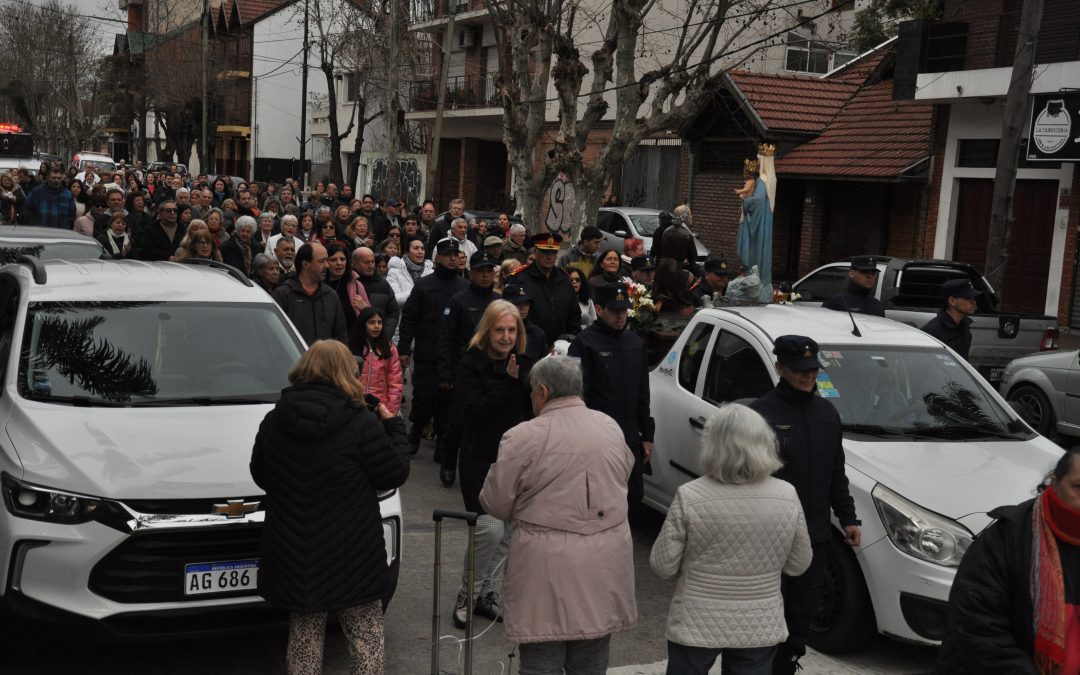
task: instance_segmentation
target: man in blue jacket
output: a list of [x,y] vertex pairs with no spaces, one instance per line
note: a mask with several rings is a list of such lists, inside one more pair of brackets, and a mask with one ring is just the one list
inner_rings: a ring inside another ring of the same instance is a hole
[[628,486],[628,498],[631,515],[643,497],[643,470],[652,453],[655,424],[650,412],[650,395],[647,363],[644,342],[636,333],[626,330],[631,302],[625,284],[620,282],[599,287],[596,291],[597,320],[578,335],[570,347],[569,355],[580,359],[584,386],[583,400],[589,408],[606,413],[618,423],[623,431],[627,445],[634,455],[635,461]]
[[774,674],[794,674],[798,660],[805,652],[811,624],[817,609],[823,584],[832,528],[829,514],[830,506],[843,527],[845,543],[857,547],[860,542],[860,529],[845,470],[841,420],[834,406],[817,395],[817,380],[820,368],[817,343],[808,337],[796,335],[776,337],[773,351],[780,380],[775,388],[749,405],[766,419],[776,434],[783,466],[774,476],[794,485],[801,502],[813,551],[812,563],[805,573],[796,577],[782,576],[782,591],[789,638],[778,648],[774,661]]
[[63,172],[57,167],[49,170],[46,182],[31,190],[23,206],[24,224],[58,228],[69,230],[73,229],[76,213],[76,205],[71,192],[63,184]]

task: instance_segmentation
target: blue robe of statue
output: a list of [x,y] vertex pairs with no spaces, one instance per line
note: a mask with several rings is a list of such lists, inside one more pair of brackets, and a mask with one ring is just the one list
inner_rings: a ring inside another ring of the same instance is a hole
[[768,201],[768,195],[765,183],[759,177],[752,195],[743,199],[743,218],[739,227],[736,244],[738,256],[742,264],[749,268],[758,265],[761,281],[761,302],[771,302],[773,294],[771,278],[773,217]]

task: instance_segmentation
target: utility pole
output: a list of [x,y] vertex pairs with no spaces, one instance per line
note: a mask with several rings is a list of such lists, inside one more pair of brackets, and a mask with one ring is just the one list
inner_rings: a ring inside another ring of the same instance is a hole
[[1014,61],[1005,106],[996,167],[991,216],[988,233],[985,267],[986,277],[1000,298],[1004,298],[1005,275],[1012,218],[1012,210],[1021,134],[1025,124],[1033,78],[1037,43],[1043,14],[1044,0],[1024,0]]
[[451,1],[448,5],[448,19],[443,37],[441,70],[440,75],[439,92],[432,138],[432,148],[430,161],[427,168],[427,178],[425,182],[425,195],[427,199],[432,199],[434,195],[434,185],[437,180],[439,156],[449,68],[450,53],[452,45],[455,6]]
[[303,52],[302,67],[302,106],[300,136],[300,157],[301,191],[306,188],[308,178],[306,164],[306,139],[308,67],[309,49],[309,29],[308,25],[309,13],[309,0],[304,0]]
[[389,136],[387,183],[389,193],[382,196],[388,199],[396,196],[398,181],[398,136],[399,132],[398,123],[398,111],[399,107],[398,90],[399,70],[398,66],[399,54],[399,0],[390,0],[391,11],[388,80],[388,108],[389,118],[387,122],[387,131]]
[[202,31],[202,98],[201,141],[200,173],[208,174],[212,173],[209,167],[209,158],[207,150],[208,118],[208,99],[207,73],[208,57],[209,0],[203,0]]

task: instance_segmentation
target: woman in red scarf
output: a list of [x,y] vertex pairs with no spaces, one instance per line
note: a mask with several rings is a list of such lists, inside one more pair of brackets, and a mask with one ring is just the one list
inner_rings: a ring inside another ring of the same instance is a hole
[[1038,497],[1015,506],[1000,507],[989,514],[998,520],[978,536],[963,558],[950,592],[949,629],[939,657],[938,672],[944,674],[978,673],[983,674],[1080,675],[1080,448],[1072,448],[1062,456]]

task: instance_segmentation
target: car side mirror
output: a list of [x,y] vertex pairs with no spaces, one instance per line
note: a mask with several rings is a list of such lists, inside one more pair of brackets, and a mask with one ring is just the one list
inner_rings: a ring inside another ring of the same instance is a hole
[[612,233],[617,237],[624,239],[629,237],[628,231],[619,229],[621,230],[616,230]]

